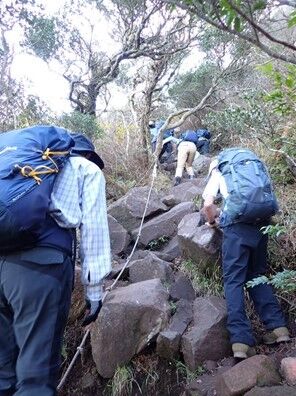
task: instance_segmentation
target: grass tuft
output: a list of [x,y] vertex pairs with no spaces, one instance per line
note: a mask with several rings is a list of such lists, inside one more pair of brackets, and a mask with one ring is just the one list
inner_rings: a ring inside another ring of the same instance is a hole
[[202,270],[200,268],[193,260],[190,259],[182,261],[180,269],[183,273],[189,277],[195,290],[199,295],[204,296],[214,295],[221,296],[223,292],[223,286],[222,282],[221,269],[216,266],[211,267],[210,269]]

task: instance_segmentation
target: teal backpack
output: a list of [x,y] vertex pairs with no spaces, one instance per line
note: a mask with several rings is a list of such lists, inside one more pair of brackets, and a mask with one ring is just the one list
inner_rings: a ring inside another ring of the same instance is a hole
[[278,204],[272,186],[271,180],[265,165],[251,150],[238,148],[230,148],[222,151],[218,157],[218,168],[225,180],[229,196],[225,200],[220,222],[221,227],[240,222],[246,223],[259,224],[265,221],[278,212]]

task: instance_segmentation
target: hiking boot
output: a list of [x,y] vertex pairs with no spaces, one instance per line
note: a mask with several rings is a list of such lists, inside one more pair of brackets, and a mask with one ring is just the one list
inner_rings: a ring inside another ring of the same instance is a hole
[[267,333],[263,336],[263,343],[269,345],[277,343],[290,341],[290,338],[288,329],[285,327],[281,327],[274,329],[274,330]]
[[181,177],[175,177],[174,186],[176,186],[180,184],[181,182]]
[[234,358],[244,359],[254,356],[256,353],[255,348],[251,347],[248,345],[241,343],[235,343],[233,344],[232,345],[232,349]]

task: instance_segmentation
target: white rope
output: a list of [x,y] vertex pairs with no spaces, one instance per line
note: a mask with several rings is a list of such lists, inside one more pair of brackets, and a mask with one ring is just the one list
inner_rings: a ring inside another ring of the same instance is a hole
[[[157,175],[157,163],[155,163],[153,168],[151,185],[149,190],[145,206],[143,214],[139,228],[138,234],[132,250],[125,263],[121,270],[112,284],[103,295],[102,301],[103,303],[107,295],[114,287],[120,278],[130,261],[136,249],[140,237],[149,203],[155,179]],[[84,335],[84,336],[80,344],[77,348],[76,352],[69,365],[67,369],[59,383],[57,387],[57,391],[61,389],[67,378],[79,355],[82,353],[84,345],[88,336],[90,333],[90,329],[88,328]]]

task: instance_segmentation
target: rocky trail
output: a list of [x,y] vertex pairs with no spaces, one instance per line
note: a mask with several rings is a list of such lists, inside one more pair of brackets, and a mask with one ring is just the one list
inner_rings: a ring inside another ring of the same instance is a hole
[[[226,308],[221,285],[220,263],[221,232],[203,224],[199,211],[201,194],[205,185],[205,176],[211,158],[200,156],[194,165],[198,177],[193,180],[184,179],[183,183],[164,192],[152,191],[137,249],[114,289],[107,296],[97,321],[86,344],[59,395],[95,396],[102,395],[215,396],[228,396],[245,395],[249,396],[280,395],[287,396],[296,394],[296,346],[294,338],[288,343],[269,348],[261,343],[263,331],[250,306],[249,310],[258,341],[257,355],[240,362],[234,360],[231,356],[231,349],[226,328]],[[108,213],[113,261],[113,270],[106,280],[105,288],[110,286],[124,265],[137,236],[148,193],[150,187],[135,187],[124,196],[109,206]],[[79,266],[76,270],[76,283],[65,341],[63,371],[67,367],[83,336],[80,324],[84,302],[83,291],[80,283]],[[295,324],[290,323],[291,335],[295,338]]]

